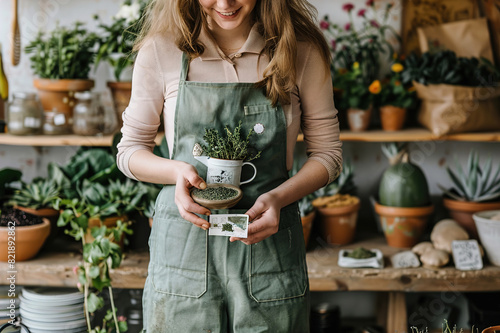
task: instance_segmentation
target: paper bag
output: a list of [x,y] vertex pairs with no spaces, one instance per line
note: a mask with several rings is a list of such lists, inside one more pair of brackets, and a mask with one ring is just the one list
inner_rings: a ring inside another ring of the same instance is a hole
[[437,136],[455,133],[486,131],[493,131],[500,130],[500,87],[467,87],[442,84],[434,85],[424,85],[414,82],[418,97],[422,99],[421,107],[419,111],[418,118],[419,122]]
[[417,29],[418,36],[421,52],[423,53],[428,51],[433,52],[444,50],[450,50],[455,52],[458,57],[475,57],[479,58],[483,57],[494,63],[494,60],[487,20],[488,19],[482,18],[480,19],[466,20]]

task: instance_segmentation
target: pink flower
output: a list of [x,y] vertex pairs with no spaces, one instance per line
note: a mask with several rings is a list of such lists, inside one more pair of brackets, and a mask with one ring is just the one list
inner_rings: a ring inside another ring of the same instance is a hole
[[82,285],[79,281],[77,284],[77,288],[80,289],[82,288]]
[[371,20],[370,22],[371,26],[376,27],[374,28],[378,28],[380,27],[379,23],[375,20]]
[[325,30],[329,28],[329,23],[323,20],[320,23],[320,28],[323,30]]
[[366,9],[361,9],[359,10],[357,15],[360,17],[365,17]]
[[349,23],[347,23],[344,28],[347,32],[348,31],[351,29],[351,24]]
[[72,268],[74,274],[77,275],[78,271],[78,266],[74,266],[73,269]]
[[332,40],[331,43],[332,50],[334,51],[336,50],[336,46],[337,46],[336,40]]
[[367,0],[366,5],[366,6],[370,7],[374,5],[374,0]]
[[349,13],[350,12],[354,9],[354,5],[350,3],[345,3],[347,4],[344,4],[342,8],[343,8],[343,10]]
[[128,319],[126,317],[122,315],[123,316],[118,316],[117,319],[119,322],[124,322]]

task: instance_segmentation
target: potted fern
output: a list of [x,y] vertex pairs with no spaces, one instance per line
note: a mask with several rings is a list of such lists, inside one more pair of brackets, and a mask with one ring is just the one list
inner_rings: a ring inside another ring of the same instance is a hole
[[94,85],[94,81],[89,79],[89,74],[95,59],[95,47],[99,37],[94,33],[89,33],[81,22],[76,22],[72,27],[66,27],[57,25],[55,29],[48,33],[40,32],[35,37],[25,48],[25,52],[30,55],[31,68],[37,77],[33,82],[37,89],[44,111],[51,111],[55,109],[66,116],[66,122],[70,124],[74,103],[74,92],[90,90]]
[[354,195],[356,188],[353,182],[354,170],[350,162],[344,162],[342,171],[337,179],[329,185],[318,190],[314,194],[317,198],[312,201],[312,205],[317,209],[321,231],[324,238],[329,244],[342,245],[350,243],[354,239],[358,213],[360,206],[360,198]]
[[439,184],[438,185],[444,194],[443,199],[443,203],[454,220],[466,229],[470,236],[477,239],[478,237],[476,226],[473,219],[473,214],[482,211],[500,209],[500,165],[495,171],[491,157],[484,163],[480,163],[480,158],[477,152],[471,151],[464,169],[456,159],[454,170],[448,165],[446,169],[452,184],[452,188],[448,189]]

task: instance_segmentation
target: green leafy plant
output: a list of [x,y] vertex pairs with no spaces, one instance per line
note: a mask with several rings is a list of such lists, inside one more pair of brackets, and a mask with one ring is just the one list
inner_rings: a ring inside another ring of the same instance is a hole
[[485,59],[459,57],[452,51],[442,51],[435,53],[426,52],[421,57],[413,53],[408,56],[403,63],[404,69],[401,75],[402,82],[406,85],[414,81],[424,85],[433,84],[446,84],[464,86],[496,86],[500,80],[500,70],[489,61]]
[[250,138],[254,132],[252,128],[244,138],[242,131],[242,122],[240,121],[237,127],[232,132],[226,125],[223,134],[220,134],[217,129],[206,129],[203,138],[207,144],[201,146],[203,150],[209,157],[214,158],[232,160],[239,160],[250,161],[259,157],[262,152],[252,153],[252,149],[250,146]]
[[453,199],[461,201],[482,202],[495,200],[500,198],[500,165],[495,172],[491,156],[484,164],[480,162],[479,154],[475,151],[471,151],[464,169],[456,158],[455,163],[455,171],[448,166],[446,170],[453,184],[453,189],[447,189],[438,183],[439,188],[447,195]]
[[39,32],[34,39],[26,46],[25,51],[27,54],[31,54],[30,61],[34,74],[41,78],[52,79],[87,79],[92,65],[95,59],[95,47],[99,37],[94,33],[89,33],[81,22],[77,22],[71,27],[65,27],[57,25],[48,35],[43,32]]
[[377,106],[384,106],[389,105],[406,109],[411,107],[417,100],[415,91],[413,84],[403,85],[401,77],[401,73],[404,69],[403,65],[399,62],[395,62],[391,67],[391,73],[382,82],[380,91],[374,99],[374,104]]
[[358,9],[357,15],[363,20],[361,26],[356,27],[353,18],[354,5],[349,3],[343,4],[343,10],[348,13],[349,21],[344,27],[340,26],[330,21],[326,15],[320,23],[320,27],[329,42],[330,48],[333,55],[331,66],[332,73],[334,76],[334,84],[338,79],[337,75],[340,70],[352,68],[354,63],[358,62],[361,70],[364,86],[367,86],[377,78],[380,66],[380,52],[386,52],[390,58],[394,52],[393,47],[389,41],[390,34],[399,41],[402,40],[396,30],[387,23],[390,16],[393,4],[387,4],[381,17],[379,17],[373,0],[368,0],[366,3],[367,8]]
[[[0,203],[6,202],[9,198],[13,191],[13,189],[8,185],[21,180],[22,172],[19,170],[9,168],[5,168],[0,170]],[[1,209],[1,203],[0,206]]]
[[54,201],[59,197],[60,189],[54,181],[50,179],[38,178],[29,183],[22,182],[21,189],[16,190],[8,204],[25,207],[33,209],[51,208]]
[[[121,5],[119,12],[114,16],[111,23],[107,24],[100,22],[99,26],[103,31],[98,43],[99,45],[96,61],[96,67],[102,61],[106,61],[111,65],[114,70],[115,81],[119,81],[122,73],[124,69],[132,65],[135,59],[135,55],[133,51],[133,46],[139,32],[141,24],[141,19],[148,1],[142,0],[124,0]],[[95,16],[95,19],[99,20],[99,16]]]
[[[340,69],[336,72],[334,86],[341,91],[335,102],[339,109],[344,110],[351,108],[366,110],[372,105],[373,99],[373,95],[379,92],[375,87],[369,84],[366,84],[361,68],[358,62],[355,62],[350,70]],[[380,81],[376,80],[375,84]]]

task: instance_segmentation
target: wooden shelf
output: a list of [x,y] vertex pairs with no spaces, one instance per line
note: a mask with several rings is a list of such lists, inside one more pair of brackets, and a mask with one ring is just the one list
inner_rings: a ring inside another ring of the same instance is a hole
[[[500,132],[469,133],[455,134],[442,137],[436,137],[430,131],[420,128],[414,128],[394,132],[390,132],[379,130],[373,130],[362,132],[341,131],[340,138],[343,141],[374,142],[401,142],[424,141],[459,141],[482,142],[500,142]],[[18,136],[2,133],[0,133],[0,145],[46,146],[110,146],[112,142],[112,136],[82,136],[72,135],[52,136],[48,135],[26,136]],[[164,134],[159,132],[155,140],[156,144],[160,144]],[[303,141],[303,135],[299,134],[297,141]]]
[[[312,291],[386,291],[419,292],[441,291],[446,290],[457,292],[500,291],[500,267],[488,266],[478,271],[459,271],[451,266],[439,269],[424,268],[396,269],[391,267],[388,258],[401,250],[387,245],[383,236],[378,238],[361,241],[341,248],[354,248],[360,246],[367,248],[379,248],[384,254],[387,266],[383,269],[363,268],[354,269],[342,268],[337,265],[339,247],[319,246],[307,252],[310,287]],[[78,280],[71,270],[77,263],[82,260],[81,255],[67,252],[43,252],[34,259],[16,263],[17,276],[16,281],[17,285],[48,286],[75,286]],[[147,274],[147,269],[149,258],[149,252],[126,252],[126,256],[120,268],[112,271],[113,286],[120,288],[143,288]],[[0,271],[4,274],[9,271],[7,263],[0,262]],[[7,284],[7,280],[1,277],[0,284]]]

